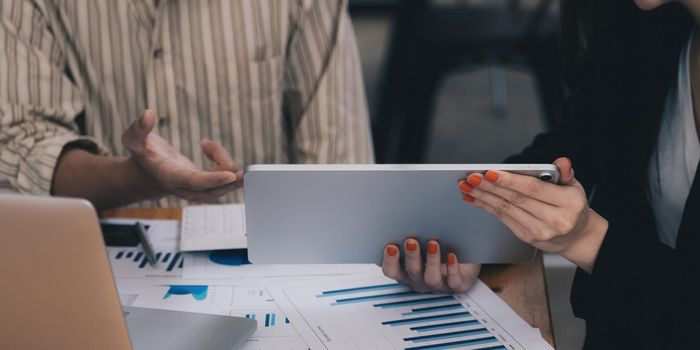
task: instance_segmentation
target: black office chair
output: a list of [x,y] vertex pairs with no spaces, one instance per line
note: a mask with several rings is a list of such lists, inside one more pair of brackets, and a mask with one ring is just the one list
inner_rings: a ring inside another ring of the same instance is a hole
[[[545,116],[550,125],[556,123],[561,108],[562,94],[558,55],[557,16],[552,14],[553,0],[541,0],[533,7],[524,7],[519,0],[507,0],[507,6],[481,6],[459,3],[438,5],[426,0],[405,0],[397,3],[385,74],[381,85],[379,102],[373,121],[373,130],[376,156],[379,163],[423,163],[430,132],[434,104],[439,87],[446,75],[465,67],[492,65],[494,74],[501,72],[499,67],[516,62],[529,67],[534,74]],[[493,103],[496,114],[503,114],[507,104],[505,100],[505,78],[495,74],[493,85]]]

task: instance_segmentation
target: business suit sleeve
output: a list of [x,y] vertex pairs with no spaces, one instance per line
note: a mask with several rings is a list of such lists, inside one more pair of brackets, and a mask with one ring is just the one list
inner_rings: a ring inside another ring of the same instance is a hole
[[[600,248],[594,268],[590,274],[578,268],[572,290],[571,301],[575,315],[588,321],[589,344],[589,348],[602,348],[609,345],[602,342],[624,342],[618,335],[652,331],[656,334],[639,334],[640,339],[624,339],[628,347],[637,342],[645,348],[661,348],[675,344],[694,344],[700,349],[700,341],[695,333],[700,329],[700,301],[697,291],[700,268],[697,257],[688,256],[661,243],[656,236],[652,221],[640,216],[632,217],[622,213],[611,218],[608,232]],[[667,343],[651,343],[651,339],[667,339]]]
[[368,114],[360,61],[354,33],[347,11],[347,1],[335,1],[316,0],[304,2],[289,43],[285,76],[285,112],[290,125],[290,155],[293,161],[299,163],[370,163],[374,161]]
[[74,120],[83,110],[80,91],[64,73],[65,59],[40,8],[33,1],[12,0],[0,2],[0,81],[0,146],[0,187],[7,187],[16,192],[35,194],[49,194],[55,166],[64,146],[71,142],[94,152],[99,152],[100,147],[92,140],[79,135]]

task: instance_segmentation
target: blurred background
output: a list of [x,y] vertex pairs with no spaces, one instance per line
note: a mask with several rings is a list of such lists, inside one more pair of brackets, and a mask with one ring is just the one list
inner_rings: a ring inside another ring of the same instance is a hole
[[[350,11],[357,37],[372,119],[377,161],[383,163],[498,163],[528,145],[534,136],[559,122],[562,99],[558,52],[559,40],[560,1],[555,0],[350,0]],[[558,256],[545,255],[547,283],[557,348],[565,350],[581,348],[585,330],[583,322],[573,316],[569,302],[569,294],[575,266]]]

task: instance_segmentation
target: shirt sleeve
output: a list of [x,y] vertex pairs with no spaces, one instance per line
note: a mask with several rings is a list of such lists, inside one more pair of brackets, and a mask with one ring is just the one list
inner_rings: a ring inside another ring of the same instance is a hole
[[0,182],[18,192],[41,195],[49,195],[55,166],[64,146],[70,143],[93,152],[100,152],[100,147],[95,141],[79,135],[74,119],[84,110],[80,92],[65,72],[65,57],[40,6],[33,1],[19,0],[0,1],[0,150]]
[[353,30],[347,11],[347,1],[332,1],[319,0],[303,2],[287,50],[285,74],[285,113],[290,130],[290,161],[298,163],[372,163],[374,160],[368,113],[360,60]]

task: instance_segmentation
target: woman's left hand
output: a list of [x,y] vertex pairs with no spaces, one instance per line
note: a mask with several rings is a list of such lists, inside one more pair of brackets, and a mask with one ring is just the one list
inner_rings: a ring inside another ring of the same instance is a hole
[[553,163],[560,169],[560,184],[553,184],[542,181],[534,177],[499,171],[489,171],[484,174],[469,174],[466,180],[460,181],[459,188],[464,194],[464,200],[491,213],[511,229],[518,238],[544,251],[560,254],[588,272],[592,270],[600,246],[607,230],[607,221],[589,208],[585,191],[580,183],[575,179],[571,161],[567,158],[559,158]]

